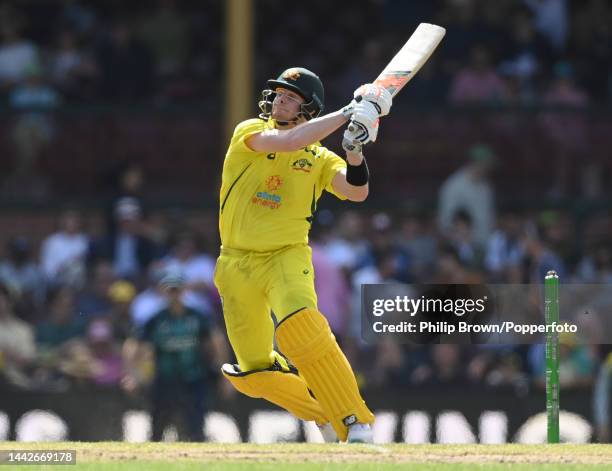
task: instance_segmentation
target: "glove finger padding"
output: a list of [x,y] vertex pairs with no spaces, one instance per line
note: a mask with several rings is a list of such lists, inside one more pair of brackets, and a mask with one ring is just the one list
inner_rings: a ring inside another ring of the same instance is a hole
[[365,100],[373,104],[381,117],[388,114],[392,105],[392,95],[384,87],[370,83],[360,86],[354,93],[354,98],[361,97]]
[[348,153],[362,153],[362,144],[355,139],[355,135],[348,129],[346,129],[343,135],[342,146],[344,150]]
[[354,106],[354,111],[348,127],[353,136],[353,140],[357,140],[363,144],[376,141],[379,123],[378,112],[372,103],[365,101],[361,101]]

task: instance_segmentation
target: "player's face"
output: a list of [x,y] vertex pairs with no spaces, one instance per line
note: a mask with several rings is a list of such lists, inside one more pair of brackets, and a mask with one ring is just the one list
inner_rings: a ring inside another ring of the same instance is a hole
[[273,102],[272,111],[272,118],[279,121],[290,121],[295,118],[300,109],[300,105],[304,103],[304,99],[296,93],[290,90],[282,88],[278,88],[275,90],[276,96]]

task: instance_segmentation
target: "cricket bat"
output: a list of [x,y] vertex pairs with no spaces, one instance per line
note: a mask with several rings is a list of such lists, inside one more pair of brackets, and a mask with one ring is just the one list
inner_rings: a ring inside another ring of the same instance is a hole
[[[385,87],[393,97],[411,80],[429,58],[441,41],[444,36],[446,31],[443,27],[427,23],[420,23],[418,27],[399,51],[386,66],[373,83]],[[352,132],[356,130],[350,128],[355,126],[351,124],[348,129]]]
[[374,82],[375,84],[383,86],[394,96],[411,80],[429,58],[441,41],[446,32],[445,28],[435,25],[427,23],[421,23],[400,50],[387,65]]

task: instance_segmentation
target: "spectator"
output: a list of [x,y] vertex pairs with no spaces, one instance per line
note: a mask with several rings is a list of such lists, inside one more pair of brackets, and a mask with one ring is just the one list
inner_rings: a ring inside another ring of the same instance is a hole
[[112,303],[112,308],[110,317],[113,331],[113,337],[122,342],[133,334],[134,328],[130,314],[130,306],[136,294],[136,289],[132,283],[125,281],[116,281],[109,287],[109,297]]
[[116,278],[114,274],[112,265],[107,260],[98,260],[90,270],[88,283],[83,291],[79,294],[77,302],[78,312],[86,318],[109,315],[112,309],[112,303],[109,297],[110,289]]
[[[122,201],[131,201],[140,208],[143,217],[147,217],[143,199],[145,180],[144,170],[141,164],[132,161],[122,165],[110,172],[109,179],[109,184],[112,195],[107,214],[107,230],[109,234],[114,234],[117,230],[117,218],[116,211],[119,205]],[[127,200],[124,198],[131,198]]]
[[511,20],[512,28],[511,40],[503,61],[500,65],[500,71],[510,74],[520,79],[521,95],[532,95],[536,89],[536,79],[548,68],[553,56],[552,49],[544,37],[535,29],[532,18],[528,11],[520,10]]
[[143,19],[140,28],[140,36],[154,54],[158,75],[163,76],[171,75],[184,70],[189,53],[189,19],[178,10],[175,0],[159,0],[157,10]]
[[27,67],[24,73],[24,81],[13,88],[9,96],[9,103],[12,108],[19,111],[12,132],[16,150],[13,175],[7,184],[9,190],[25,193],[30,193],[34,196],[40,196],[48,192],[46,179],[37,175],[36,165],[43,150],[51,143],[55,136],[55,122],[48,113],[60,104],[60,98],[56,91],[45,83],[41,68],[37,65],[32,64]]
[[[204,356],[215,343],[213,330],[206,319],[183,303],[181,299],[187,282],[178,274],[168,274],[160,281],[160,286],[168,300],[168,306],[147,322],[141,332],[139,340],[154,350],[156,369],[156,374],[151,393],[153,430],[152,441],[161,441],[165,426],[171,421],[174,412],[180,412],[186,429],[184,439],[192,441],[203,441],[203,421],[206,408],[205,399],[208,387],[208,370],[212,363],[221,359]],[[127,353],[126,365],[131,366],[137,350],[146,346],[135,347],[128,344],[125,349]],[[137,386],[137,378],[127,377],[123,385],[129,389]]]
[[123,360],[117,339],[113,337],[113,329],[108,319],[101,319],[99,318],[92,321],[89,326],[87,332],[87,345],[91,353],[92,362],[90,369],[90,377],[92,382],[99,386],[118,386],[124,373],[123,366]]
[[24,25],[24,18],[20,13],[13,10],[9,7],[3,6],[0,16],[0,34],[2,37],[2,42],[0,45],[0,86],[6,90],[15,84],[20,83],[25,77],[25,73],[28,67],[39,64],[38,50],[34,43],[22,37],[22,32]]
[[482,258],[482,252],[475,240],[472,221],[470,215],[467,211],[460,209],[455,214],[453,218],[452,228],[449,233],[448,240],[449,244],[455,249],[462,263],[466,266],[478,266]]
[[432,232],[430,222],[426,216],[422,214],[407,214],[400,223],[400,229],[397,242],[399,246],[407,255],[410,265],[410,278],[419,281],[427,279],[433,271],[435,266],[437,251],[437,240],[435,236]]
[[578,265],[576,270],[577,276],[580,282],[609,284],[612,283],[612,247],[607,240],[594,244],[594,247],[587,249],[586,253]]
[[49,311],[44,320],[37,325],[36,330],[36,341],[38,346],[44,350],[51,350],[60,347],[67,341],[80,337],[85,334],[86,324],[85,319],[77,314],[75,307],[75,301],[73,292],[68,288],[57,288],[49,294],[48,301]]
[[367,243],[364,238],[364,223],[362,215],[354,211],[343,211],[335,228],[335,232],[325,241],[325,251],[326,255],[331,262],[342,269],[348,271],[356,268],[360,260],[365,254],[367,250]]
[[213,284],[213,276],[215,265],[215,260],[208,254],[199,250],[198,243],[196,236],[193,232],[186,231],[178,234],[171,250],[171,254],[163,260],[167,271],[180,272],[185,279],[186,283],[185,300],[192,307],[204,313],[210,314],[212,311],[211,295],[214,291]]
[[81,231],[81,215],[74,210],[66,210],[59,216],[59,230],[45,239],[42,243],[40,261],[42,271],[50,284],[65,284],[79,288],[85,275],[85,259],[89,243],[87,235]]
[[438,227],[443,235],[451,236],[452,223],[457,211],[462,210],[470,217],[473,223],[474,242],[480,247],[484,247],[490,235],[495,218],[495,210],[493,190],[488,176],[493,167],[496,157],[494,153],[487,145],[474,145],[468,152],[469,162],[454,173],[444,182],[439,192],[438,211]]
[[37,265],[33,260],[32,249],[30,241],[27,237],[18,236],[11,239],[8,244],[7,249],[7,257],[0,261],[0,283],[8,284],[18,295],[15,307],[18,313],[23,315],[26,319],[33,319],[44,301],[45,289],[44,278],[40,270]]
[[435,344],[430,347],[430,352],[429,361],[414,370],[412,374],[413,383],[416,384],[431,387],[443,387],[467,385],[470,381],[466,367],[468,363],[464,352],[459,345],[451,344]]
[[52,54],[50,64],[50,77],[54,85],[62,92],[63,96],[69,99],[76,99],[87,97],[91,99],[92,91],[90,86],[97,72],[95,62],[80,48],[78,39],[75,33],[69,30],[64,30],[59,33],[56,48]]
[[[586,92],[577,86],[574,79],[573,67],[568,62],[561,62],[554,65],[554,80],[550,87],[544,94],[543,103],[548,106],[555,107],[566,107],[570,109],[548,111],[542,114],[540,121],[544,133],[550,139],[555,150],[556,158],[555,173],[553,182],[554,186],[551,190],[552,195],[557,197],[566,196],[571,189],[570,184],[576,180],[574,170],[580,161],[580,172],[584,172],[596,162],[588,162],[589,124],[584,110],[589,101]],[[592,187],[587,189],[591,197],[599,196],[602,191],[602,183],[598,179],[590,183]]]
[[97,52],[97,57],[100,73],[100,93],[102,98],[109,101],[122,102],[132,102],[146,99],[150,94],[153,88],[153,65],[150,52],[144,44],[134,37],[132,27],[122,21],[117,21],[110,27],[110,33]]
[[522,263],[523,267],[523,282],[538,285],[544,280],[546,273],[550,270],[555,270],[561,279],[565,279],[565,265],[562,259],[551,248],[548,240],[546,240],[543,228],[535,225],[528,225],[522,236],[522,241],[524,256]]
[[16,317],[12,309],[11,292],[5,284],[0,283],[0,382],[4,381],[18,387],[28,387],[29,381],[28,369],[34,360],[36,351],[32,327]]
[[505,98],[507,92],[503,81],[491,64],[491,60],[487,48],[482,45],[477,45],[472,48],[470,54],[469,63],[454,76],[450,88],[449,101],[454,104],[472,104],[477,103],[490,104],[502,102]]
[[544,35],[545,35],[552,46],[558,53],[562,53],[565,49],[568,35],[569,14],[568,13],[568,0],[524,0],[525,4],[531,9],[535,16],[534,20],[537,30]]
[[437,269],[432,278],[434,283],[441,284],[476,284],[484,282],[480,272],[468,271],[462,263],[456,250],[448,245],[440,247],[437,262]]
[[325,313],[327,319],[334,334],[341,344],[347,332],[349,320],[350,296],[350,291],[345,278],[340,268],[332,264],[325,256],[324,248],[311,239],[312,255],[312,260],[315,273],[315,287],[318,297],[318,305],[320,310]]
[[523,249],[521,242],[522,226],[522,222],[518,215],[510,213],[500,217],[498,227],[492,234],[487,243],[484,265],[493,280],[499,282],[512,282],[517,283],[521,280],[518,271],[520,268],[520,263],[524,256]]
[[91,248],[90,256],[94,259],[103,259],[110,260],[113,266],[114,272],[117,277],[137,281],[145,272],[147,267],[157,254],[156,247],[143,232],[143,222],[141,218],[141,208],[136,199],[129,197],[119,199],[115,208],[115,216],[117,223],[117,231],[95,242]]

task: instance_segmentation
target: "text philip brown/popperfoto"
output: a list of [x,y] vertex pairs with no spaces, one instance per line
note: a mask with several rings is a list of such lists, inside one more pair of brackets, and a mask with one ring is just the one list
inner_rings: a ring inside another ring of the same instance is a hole
[[517,323],[510,321],[504,321],[498,324],[481,323],[458,320],[453,322],[444,321],[418,320],[413,318],[419,314],[436,313],[453,314],[459,318],[474,313],[478,314],[483,312],[486,307],[487,296],[475,299],[428,299],[424,297],[416,298],[405,296],[397,296],[393,299],[375,299],[372,303],[372,315],[381,318],[385,313],[394,312],[406,313],[412,319],[404,321],[394,321],[386,324],[382,319],[372,323],[372,330],[376,333],[437,333],[442,334],[465,333],[509,333],[525,335],[552,333],[577,333],[577,325],[568,323],[536,324]]

